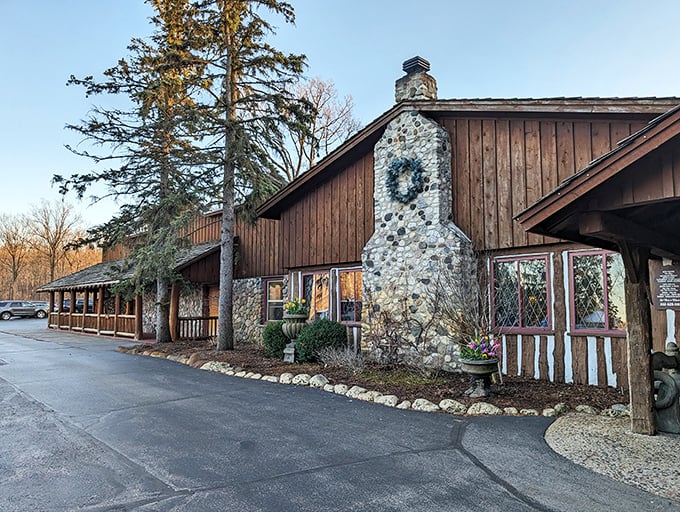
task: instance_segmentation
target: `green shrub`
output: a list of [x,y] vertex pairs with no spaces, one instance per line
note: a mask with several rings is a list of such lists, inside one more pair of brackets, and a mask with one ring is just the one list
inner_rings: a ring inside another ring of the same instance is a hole
[[312,361],[317,359],[319,351],[324,348],[341,348],[347,346],[347,328],[343,325],[339,323],[324,319],[320,319],[310,324],[301,332],[296,341],[296,359],[301,362]]
[[277,321],[273,322],[269,322],[265,327],[263,333],[263,343],[266,355],[271,356],[269,357],[283,358],[283,351],[286,345],[289,341],[282,331],[282,321]]

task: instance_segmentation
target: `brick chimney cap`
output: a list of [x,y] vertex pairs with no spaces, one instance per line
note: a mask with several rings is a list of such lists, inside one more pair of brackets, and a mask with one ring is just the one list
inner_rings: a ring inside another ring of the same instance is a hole
[[430,70],[430,63],[425,59],[419,56],[416,56],[412,58],[404,61],[402,68],[407,74],[411,74],[415,73],[426,72]]

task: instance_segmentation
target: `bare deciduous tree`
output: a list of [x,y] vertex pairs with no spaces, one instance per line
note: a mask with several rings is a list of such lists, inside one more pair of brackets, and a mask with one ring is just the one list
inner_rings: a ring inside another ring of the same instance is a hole
[[275,148],[277,155],[276,162],[280,171],[289,182],[310,168],[321,158],[327,154],[359,130],[361,126],[358,120],[353,117],[353,98],[348,95],[340,99],[333,81],[315,78],[297,84],[295,88],[295,96],[309,102],[314,109],[315,115],[311,120],[311,124],[308,128],[308,134],[294,128],[284,131],[281,139]]
[[0,217],[0,269],[9,274],[9,281],[7,298],[14,299],[15,297],[18,280],[27,260],[28,252],[27,238],[21,217],[16,215],[1,214]]
[[[92,265],[101,261],[101,250],[93,245],[75,247],[69,244],[85,236],[85,231],[68,228],[79,218],[55,221],[55,216],[60,217],[61,203],[53,205],[45,203],[38,207],[32,207],[32,213],[27,215],[23,213],[14,215],[0,214],[0,299],[36,299],[40,297],[35,294],[36,289],[50,281]],[[36,219],[33,214],[39,210],[43,211]],[[51,258],[56,263],[51,267],[49,263]],[[39,238],[34,233],[43,233]],[[52,244],[52,251],[47,245]],[[53,252],[53,259],[48,255]],[[62,226],[54,228],[56,224]]]
[[33,247],[46,259],[49,272],[49,281],[55,280],[57,273],[63,273],[63,268],[66,263],[66,256],[69,245],[77,241],[82,221],[80,215],[76,213],[70,204],[58,201],[48,202],[43,199],[39,205],[33,206],[27,218],[27,230],[31,237]]

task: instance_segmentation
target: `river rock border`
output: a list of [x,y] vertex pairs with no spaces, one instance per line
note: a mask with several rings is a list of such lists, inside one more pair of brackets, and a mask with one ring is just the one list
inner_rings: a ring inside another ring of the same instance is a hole
[[[167,354],[151,349],[139,350],[139,346],[118,346],[116,351],[123,353],[163,358],[203,370],[216,372],[231,376],[282,384],[310,387],[355,399],[404,410],[409,409],[424,412],[438,412],[459,415],[475,415],[539,416],[554,417],[572,411],[567,403],[558,403],[554,407],[541,409],[506,407],[502,409],[488,402],[476,402],[468,406],[454,399],[443,399],[437,404],[423,398],[412,400],[401,400],[396,395],[386,394],[355,385],[343,384],[331,384],[324,375],[295,374],[287,372],[280,375],[264,375],[255,372],[251,372],[227,362],[215,361],[206,361],[197,354],[190,356]],[[575,407],[573,411],[587,414],[614,417],[630,416],[629,406],[625,404],[614,404],[609,408],[602,410],[592,406],[583,404]]]

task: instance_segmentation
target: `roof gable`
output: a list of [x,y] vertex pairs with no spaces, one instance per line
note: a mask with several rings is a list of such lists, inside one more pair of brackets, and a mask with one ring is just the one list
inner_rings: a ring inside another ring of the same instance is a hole
[[649,248],[654,256],[680,258],[680,241],[675,233],[680,222],[680,105],[649,122],[646,127],[620,142],[615,149],[594,161],[516,217],[522,226],[529,231],[596,246],[618,250],[622,244],[636,245]]
[[427,115],[442,116],[447,114],[484,113],[495,115],[502,113],[516,113],[538,115],[575,115],[638,114],[642,115],[659,114],[680,103],[680,98],[588,98],[580,97],[564,98],[465,99],[402,101],[380,116],[329,154],[312,168],[290,183],[273,196],[260,207],[257,212],[260,217],[277,219],[291,202],[303,196],[308,187],[313,187],[326,180],[329,174],[335,172],[358,151],[365,151],[373,146],[381,136],[387,124],[404,111],[419,111]]

